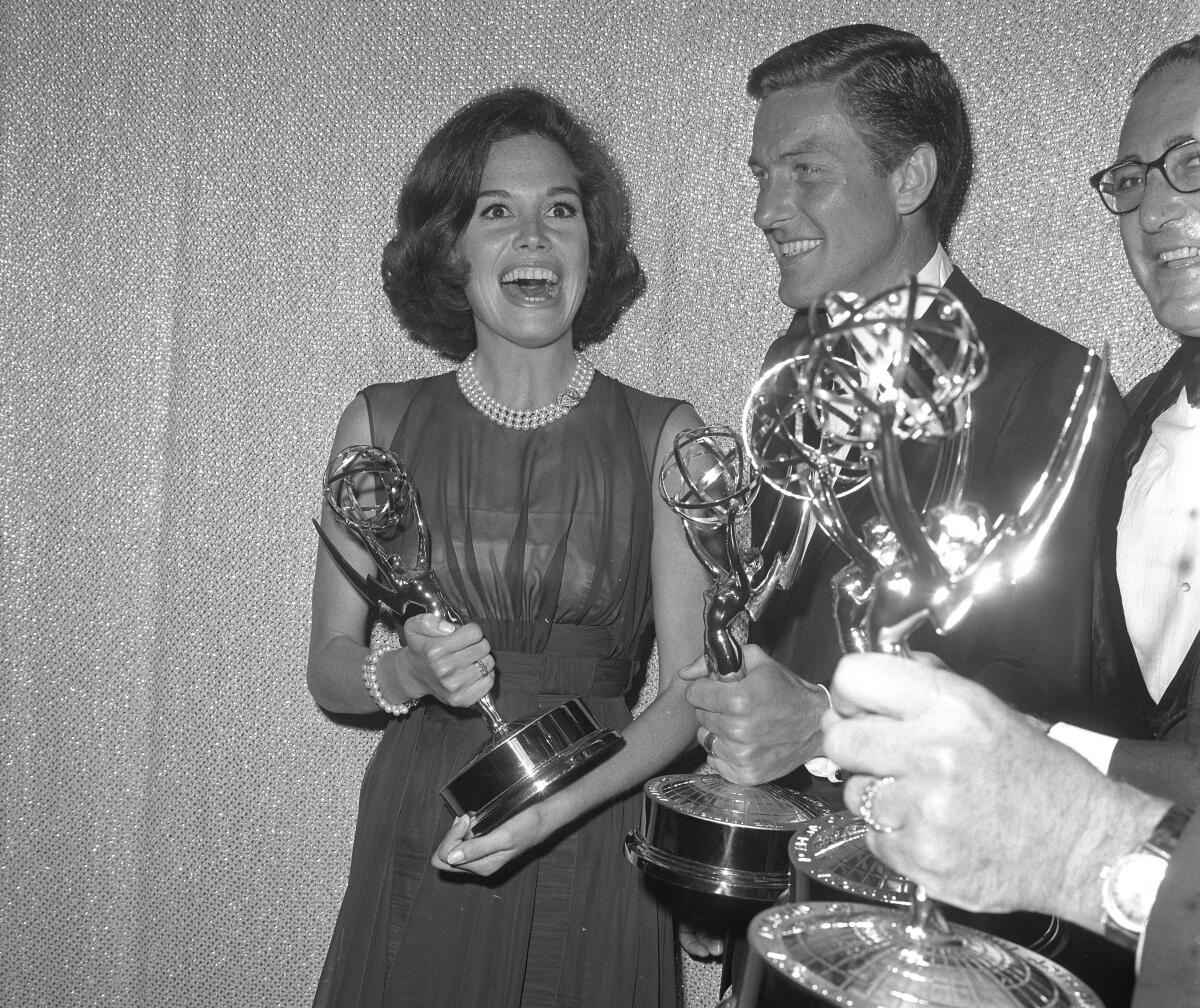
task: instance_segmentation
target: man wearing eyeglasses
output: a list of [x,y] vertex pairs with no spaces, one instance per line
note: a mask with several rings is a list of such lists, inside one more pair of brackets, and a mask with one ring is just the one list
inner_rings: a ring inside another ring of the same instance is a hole
[[1094,735],[1060,724],[1050,728],[1051,735],[1071,745],[1111,777],[1174,800],[1200,805],[1200,537],[1200,142],[1200,34],[1165,50],[1138,80],[1120,138],[1117,160],[1090,179],[1107,209],[1116,216],[1128,261],[1160,324],[1180,336],[1181,345],[1160,371],[1139,383],[1129,396],[1130,420],[1116,447],[1101,493],[1096,586],[1096,694],[1119,739]]

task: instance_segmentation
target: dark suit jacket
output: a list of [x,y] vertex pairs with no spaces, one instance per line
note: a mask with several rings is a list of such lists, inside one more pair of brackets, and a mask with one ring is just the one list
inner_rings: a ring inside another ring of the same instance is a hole
[[[955,630],[941,638],[926,627],[911,638],[912,648],[936,652],[952,669],[985,685],[1019,709],[1050,720],[1077,718],[1090,705],[1092,580],[1096,503],[1104,465],[1125,417],[1117,388],[1108,380],[1092,441],[1072,492],[1032,571],[1015,589],[1001,589],[981,600]],[[988,377],[972,397],[975,428],[964,497],[985,507],[991,517],[1016,510],[1041,473],[1062,430],[1086,360],[1086,350],[1066,338],[981,295],[956,268],[945,285],[972,317],[989,357]],[[829,683],[841,652],[833,617],[832,576],[847,563],[845,556],[817,531],[791,589],[777,594],[752,627],[751,639],[809,682]],[[934,448],[906,443],[903,457],[913,499],[923,500],[936,461]],[[761,542],[775,494],[760,493],[754,507],[755,542]],[[791,330],[770,347],[764,368],[795,353],[798,339]],[[846,507],[855,523],[876,513],[866,489]],[[777,542],[764,545],[768,559],[788,540],[776,534]]]
[[1200,637],[1195,638],[1168,690],[1157,705],[1148,694],[1141,669],[1129,637],[1116,572],[1116,540],[1126,484],[1147,443],[1153,421],[1175,401],[1183,385],[1182,349],[1157,373],[1140,382],[1130,395],[1131,418],[1117,444],[1103,486],[1096,558],[1096,599],[1093,630],[1096,656],[1096,687],[1100,705],[1096,728],[1121,736],[1110,763],[1109,776],[1184,804],[1200,805]]
[[1200,1003],[1200,815],[1195,815],[1185,830],[1173,854],[1148,922],[1132,1008],[1193,1008]]

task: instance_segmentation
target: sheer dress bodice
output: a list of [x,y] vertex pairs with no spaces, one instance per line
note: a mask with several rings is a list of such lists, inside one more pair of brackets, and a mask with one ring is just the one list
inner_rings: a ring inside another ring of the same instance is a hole
[[[493,700],[506,721],[547,709],[568,696],[581,696],[600,724],[618,730],[630,722],[629,702],[652,641],[650,549],[653,531],[653,458],[662,426],[678,402],[643,394],[597,372],[586,398],[560,420],[533,431],[499,427],[465,402],[452,374],[366,389],[373,443],[393,449],[406,462],[429,532],[432,566],[449,600],[483,629],[497,662]],[[351,877],[317,997],[317,1005],[457,1006],[626,1005],[648,1008],[675,1004],[671,919],[623,856],[622,839],[638,822],[640,800],[636,793],[597,811],[545,849],[489,879],[437,873],[428,860],[452,819],[438,792],[489,737],[479,714],[426,700],[407,718],[390,722],[364,779]],[[406,534],[387,545],[410,562],[415,559],[416,535]]]

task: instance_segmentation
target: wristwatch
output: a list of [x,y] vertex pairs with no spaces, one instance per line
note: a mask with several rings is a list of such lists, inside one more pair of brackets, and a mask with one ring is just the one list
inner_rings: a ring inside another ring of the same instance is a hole
[[1119,857],[1101,872],[1101,892],[1102,920],[1105,935],[1110,939],[1131,948],[1137,946],[1143,934],[1172,854],[1193,813],[1192,809],[1177,805],[1171,807],[1159,822],[1148,839],[1136,849]]

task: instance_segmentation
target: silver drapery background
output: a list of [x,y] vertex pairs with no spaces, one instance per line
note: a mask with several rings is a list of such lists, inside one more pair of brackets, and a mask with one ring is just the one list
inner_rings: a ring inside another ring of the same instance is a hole
[[[1196,29],[1194,14],[1172,0],[864,2],[833,4],[536,0],[407,3],[12,0],[0,9],[0,223],[3,338],[0,467],[1,736],[0,1003],[34,1006],[300,1006],[310,1000],[346,873],[358,786],[374,737],[324,717],[304,685],[317,489],[336,416],[362,384],[429,373],[442,365],[398,333],[378,288],[378,258],[402,175],[428,132],[464,100],[489,87],[520,81],[552,88],[601,129],[623,164],[636,206],[636,241],[651,287],[596,358],[604,371],[659,393],[687,396],[713,422],[736,418],[770,334],[783,323],[771,261],[750,220],[748,68],[784,43],[840,21],[876,20],[917,31],[943,51],[965,86],[977,139],[976,183],[952,251],[980,288],[1093,347],[1107,339],[1122,388],[1163,360],[1169,346],[1127,275],[1115,227],[1086,186],[1086,175],[1109,160],[1131,82],[1155,52]],[[706,975],[688,971],[692,1004],[704,1004]]]

